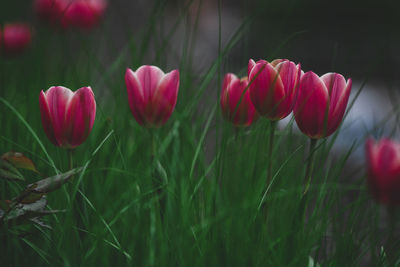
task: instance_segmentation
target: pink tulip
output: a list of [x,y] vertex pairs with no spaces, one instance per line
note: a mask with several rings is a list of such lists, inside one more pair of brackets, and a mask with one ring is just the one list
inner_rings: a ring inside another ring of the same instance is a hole
[[400,144],[389,139],[382,139],[376,142],[371,138],[366,141],[366,155],[368,166],[368,181],[370,190],[376,199],[383,204],[392,205],[400,205]]
[[336,73],[328,73],[320,77],[310,71],[301,76],[298,99],[294,108],[294,115],[298,126],[302,132],[311,138],[317,139],[329,136],[336,130],[342,121],[349,97],[352,83],[351,78],[346,82],[345,78],[341,75]]
[[52,23],[56,23],[58,26],[62,26],[63,28],[74,27],[85,29],[90,29],[97,25],[104,13],[107,6],[106,0],[35,0],[35,10],[39,17]]
[[31,43],[32,36],[31,29],[27,24],[21,23],[16,23],[14,24],[6,24],[4,27],[2,33],[0,30],[0,44],[2,43],[4,50],[7,54],[13,54],[20,53],[26,49]]
[[73,148],[78,146],[85,141],[92,129],[94,123],[96,111],[96,104],[92,90],[90,87],[83,87],[73,93],[70,89],[60,86],[55,86],[50,88],[45,92],[41,91],[39,98],[40,108],[43,127],[47,136],[54,145],[66,148]]
[[144,65],[139,68],[134,73],[131,69],[127,69],[125,76],[125,80],[127,88],[129,104],[132,113],[138,123],[143,126],[150,127],[158,127],[164,124],[169,118],[175,108],[179,86],[179,70],[174,70],[166,74],[162,70],[155,66]]
[[221,96],[220,101],[223,116],[228,120],[232,122],[236,126],[250,126],[253,120],[257,119],[258,115],[250,99],[250,96],[248,88],[248,81],[247,77],[240,79],[235,75],[231,73],[225,75],[223,83]]
[[279,120],[285,118],[292,110],[297,94],[297,90],[301,69],[300,64],[296,65],[292,62],[288,60],[280,59],[275,60],[270,63],[264,60],[260,60],[255,63],[251,58],[248,65],[248,74],[250,86],[250,98],[255,108],[259,114],[271,120]]

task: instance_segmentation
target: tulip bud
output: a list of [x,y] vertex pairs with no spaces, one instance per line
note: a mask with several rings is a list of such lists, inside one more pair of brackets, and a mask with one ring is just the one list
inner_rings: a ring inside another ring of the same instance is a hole
[[43,127],[46,134],[49,139],[54,145],[66,148],[73,148],[78,146],[85,141],[92,129],[94,123],[96,111],[96,103],[91,87],[83,87],[74,92],[67,88],[60,86],[50,87],[46,92],[41,91],[39,98],[40,108]]
[[247,77],[240,79],[234,74],[229,73],[225,75],[223,83],[221,96],[220,101],[223,116],[228,120],[232,122],[236,126],[248,126],[252,124],[253,120],[257,119],[258,115],[255,110],[250,98],[248,87],[248,81]]
[[3,46],[6,54],[13,54],[20,53],[24,50],[30,45],[32,37],[31,31],[30,27],[26,24],[22,23],[16,23],[14,24],[6,24],[4,27],[2,33],[0,30],[0,42]]
[[270,63],[264,60],[260,60],[256,63],[251,59],[248,65],[248,74],[250,86],[249,88],[251,101],[259,114],[271,120],[279,120],[285,118],[292,111],[295,100],[296,100],[298,83],[299,82],[301,69],[299,63],[297,66],[292,62],[288,60],[282,59],[275,60]]
[[131,69],[127,69],[125,76],[125,80],[127,88],[129,105],[132,113],[137,122],[141,125],[147,127],[158,127],[164,124],[169,118],[175,108],[179,86],[179,70],[174,70],[166,74],[162,70],[155,66],[144,65],[139,68],[134,73]]
[[336,73],[328,73],[320,77],[310,71],[301,76],[299,90],[299,94],[294,109],[294,114],[296,122],[301,131],[308,136],[315,139],[326,137],[332,134],[338,127],[342,121],[349,97],[352,83],[351,78],[346,82],[345,78],[341,75]]
[[366,143],[366,155],[368,166],[368,181],[369,187],[374,197],[381,203],[389,205],[400,205],[400,144],[389,139],[382,139],[376,142],[371,138],[369,138]]

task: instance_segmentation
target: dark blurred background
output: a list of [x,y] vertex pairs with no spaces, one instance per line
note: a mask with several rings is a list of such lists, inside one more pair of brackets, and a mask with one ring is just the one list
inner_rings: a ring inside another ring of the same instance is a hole
[[[159,28],[160,24],[156,26],[155,33],[159,34],[163,29],[165,34],[174,24],[176,20],[191,2],[188,14],[181,20],[180,29],[173,35],[177,45],[182,45],[179,38],[184,36],[185,23],[195,23],[196,15],[199,15],[197,38],[199,51],[195,52],[200,56],[213,55],[218,48],[219,18],[217,13],[220,4],[221,12],[222,46],[226,43],[245,18],[250,18],[250,23],[242,42],[233,52],[229,60],[235,66],[246,65],[247,58],[270,58],[283,57],[302,63],[304,70],[312,70],[320,74],[330,71],[336,71],[352,77],[362,79],[369,75],[374,79],[383,80],[388,83],[398,81],[398,68],[400,57],[398,51],[400,44],[400,25],[399,21],[400,1],[327,1],[305,0],[269,1],[205,0],[185,1],[181,0],[153,1],[140,0],[136,1],[122,0],[111,0],[104,20],[97,30],[98,36],[107,31],[107,42],[112,42],[112,48],[106,52],[117,54],[130,37],[128,33],[139,34],[145,27],[149,27],[149,19],[158,8],[164,29]],[[0,23],[19,21],[25,21],[39,26],[32,8],[32,0],[9,1],[3,0],[0,10]]]

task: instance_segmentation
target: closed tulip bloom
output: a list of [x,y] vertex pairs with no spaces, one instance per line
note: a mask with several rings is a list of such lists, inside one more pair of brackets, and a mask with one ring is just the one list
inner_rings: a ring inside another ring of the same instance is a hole
[[19,53],[23,51],[30,45],[32,37],[31,29],[29,25],[22,23],[16,23],[14,24],[6,24],[4,27],[2,32],[0,31],[1,38],[1,42],[5,52],[8,54],[14,54]]
[[143,65],[135,72],[128,68],[125,75],[125,80],[127,88],[129,105],[133,116],[140,125],[148,127],[158,127],[164,124],[169,118],[175,108],[179,86],[179,70],[174,70],[166,74],[162,70],[155,66]]
[[275,60],[270,63],[264,60],[260,60],[256,63],[251,59],[248,65],[248,74],[250,86],[249,88],[251,101],[259,114],[273,121],[282,119],[291,113],[297,94],[297,88],[301,73],[301,67],[288,60],[282,59]]
[[55,86],[50,88],[45,92],[41,91],[39,98],[40,107],[42,122],[46,135],[53,144],[65,148],[75,148],[85,141],[92,129],[94,123],[96,111],[96,103],[91,87],[83,87],[74,92],[67,88],[60,86]]
[[236,126],[248,126],[252,124],[253,120],[257,119],[258,115],[250,99],[248,87],[248,81],[247,77],[240,79],[235,75],[231,73],[225,75],[223,83],[221,96],[220,101],[223,116],[228,120],[232,122]]
[[342,121],[349,97],[352,83],[351,78],[346,82],[345,78],[341,75],[337,73],[328,73],[320,77],[311,71],[302,75],[299,88],[299,94],[294,109],[294,114],[296,122],[302,132],[311,138],[316,139],[326,137],[332,134],[338,127]]
[[376,141],[370,138],[366,143],[366,155],[368,166],[368,181],[369,187],[373,195],[381,203],[389,205],[400,205],[400,144],[389,139],[383,139]]

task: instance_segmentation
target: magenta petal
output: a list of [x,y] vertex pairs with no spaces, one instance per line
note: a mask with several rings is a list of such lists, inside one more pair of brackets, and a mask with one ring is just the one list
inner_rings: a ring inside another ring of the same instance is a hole
[[329,73],[322,76],[321,79],[326,86],[330,95],[330,102],[328,120],[328,131],[327,135],[331,134],[337,129],[341,122],[343,118],[349,97],[351,89],[351,78],[347,84],[343,76],[339,74],[335,73]]
[[135,72],[138,79],[142,87],[143,91],[144,98],[144,102],[147,103],[151,100],[154,93],[158,86],[159,82],[164,75],[163,71],[157,67],[155,66],[154,66],[145,65],[141,67]]
[[127,88],[128,96],[128,100],[131,111],[133,115],[136,120],[140,125],[144,125],[146,121],[145,114],[145,110],[144,112],[145,107],[144,94],[142,86],[136,75],[137,74],[130,69],[127,69],[126,72],[125,76],[125,80]]
[[42,89],[39,96],[39,101],[41,116],[42,123],[44,130],[46,134],[49,139],[54,145],[59,146],[61,145],[57,140],[55,136],[54,130],[52,125],[52,121],[50,113],[45,94]]
[[294,115],[298,126],[302,132],[312,138],[319,138],[325,136],[327,128],[328,109],[329,97],[327,89],[324,84],[316,74],[310,71],[304,74],[300,80],[299,93],[294,109]]
[[73,93],[70,89],[60,86],[55,86],[57,87],[52,87],[48,90],[45,93],[51,116],[53,129],[54,129],[54,135],[58,142],[62,146],[67,145],[67,141],[64,137],[65,127],[65,122],[66,108],[68,103],[72,97]]
[[250,59],[248,63],[248,78],[250,75],[250,73],[252,69],[253,69],[256,64],[256,62],[252,59]]
[[176,105],[179,86],[179,70],[174,70],[167,74],[160,80],[156,90],[153,96],[151,101],[152,105],[152,120],[155,126],[159,126],[163,124],[168,120],[172,113]]
[[96,105],[93,92],[90,87],[84,87],[77,90],[69,103],[66,115],[65,122],[65,130],[64,134],[69,143],[69,147],[73,148],[79,145],[85,141],[92,129],[94,123],[96,111]]
[[223,82],[221,95],[220,100],[221,107],[223,112],[223,114],[227,119],[229,116],[229,91],[231,87],[231,83],[238,79],[237,76],[231,73],[227,73],[224,78]]

